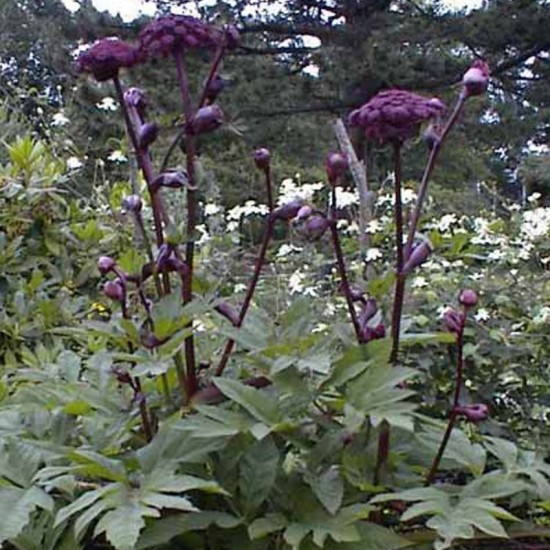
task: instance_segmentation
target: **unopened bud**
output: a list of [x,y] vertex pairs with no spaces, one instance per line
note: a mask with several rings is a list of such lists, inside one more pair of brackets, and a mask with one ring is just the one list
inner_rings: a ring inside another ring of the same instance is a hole
[[139,148],[143,150],[147,149],[153,142],[157,139],[159,131],[159,126],[154,122],[149,122],[142,125],[139,131],[138,142],[139,140]]
[[170,170],[160,174],[150,185],[150,190],[153,192],[157,191],[159,187],[166,187],[174,189],[177,189],[182,187],[188,185],[189,181],[188,176],[186,172],[181,170]]
[[124,92],[124,101],[128,107],[135,108],[142,117],[144,116],[148,103],[145,93],[140,89],[133,86]]
[[373,340],[385,338],[385,326],[381,323],[380,323],[373,328],[368,326],[362,327],[360,331],[359,338],[360,343],[365,344]]
[[223,29],[225,42],[225,46],[230,50],[236,49],[240,45],[241,41],[240,33],[234,25],[226,25]]
[[326,170],[328,178],[330,184],[334,184],[340,177],[344,175],[348,167],[348,161],[346,156],[343,153],[338,152],[334,153],[330,153],[327,157],[326,162]]
[[478,296],[476,292],[472,289],[463,289],[459,296],[459,303],[466,307],[474,307],[478,302]]
[[489,413],[489,409],[486,405],[481,403],[476,403],[478,404],[473,404],[455,407],[454,412],[459,415],[464,416],[468,420],[472,422],[478,422],[482,421],[486,419]]
[[217,304],[214,309],[219,313],[228,319],[232,324],[234,326],[238,327],[240,323],[239,314],[231,305],[226,302],[221,301]]
[[192,128],[194,133],[197,134],[205,133],[213,131],[219,128],[223,123],[223,119],[224,117],[222,109],[216,104],[212,104],[199,109],[192,121]]
[[208,102],[208,104],[212,104],[223,90],[225,86],[224,81],[219,74],[215,74],[211,80],[209,81],[205,91],[205,97]]
[[132,380],[130,374],[125,370],[119,367],[115,367],[111,370],[115,376],[120,384],[127,384],[131,385],[132,384]]
[[374,317],[374,316],[378,310],[378,306],[376,300],[372,298],[368,298],[370,299],[365,300],[363,307],[359,315],[359,322],[360,326],[366,325],[370,319]]
[[156,264],[158,270],[162,271],[167,267],[167,262],[172,254],[173,249],[168,243],[163,243],[159,248],[158,257],[157,255]]
[[104,284],[103,289],[105,295],[112,300],[122,302],[125,298],[125,291],[123,286],[119,279],[111,281],[108,281]]
[[267,148],[260,148],[253,152],[253,158],[255,162],[257,168],[261,170],[266,170],[270,165],[270,161],[271,157],[270,152]]
[[363,291],[360,287],[351,285],[349,287],[349,294],[351,298],[352,301],[355,302],[365,301],[365,299]]
[[443,315],[443,319],[447,329],[451,332],[458,334],[462,333],[464,325],[464,318],[463,314],[458,312],[450,307]]
[[489,65],[484,61],[480,60],[476,60],[466,72],[463,77],[462,83],[463,83],[467,96],[481,95],[487,90],[490,73]]
[[133,194],[135,195],[130,195],[124,198],[122,202],[122,205],[125,211],[130,212],[136,213],[141,211],[143,206],[141,196]]
[[298,212],[296,216],[297,221],[298,220],[304,220],[311,216],[313,213],[313,209],[311,206],[307,205],[303,205]]
[[320,214],[313,214],[306,219],[304,226],[304,232],[308,239],[312,240],[316,240],[320,239],[325,232],[329,227],[330,223],[324,215]]
[[293,200],[275,209],[272,214],[274,219],[278,219],[282,220],[289,221],[296,217],[298,213],[303,205],[302,201],[298,200]]
[[432,250],[429,244],[425,240],[413,249],[408,259],[405,263],[403,269],[403,274],[407,274],[411,273],[414,269],[418,267],[427,260],[430,255]]
[[108,256],[102,256],[98,259],[97,266],[99,271],[101,275],[105,275],[109,273],[116,265],[116,263],[114,259]]

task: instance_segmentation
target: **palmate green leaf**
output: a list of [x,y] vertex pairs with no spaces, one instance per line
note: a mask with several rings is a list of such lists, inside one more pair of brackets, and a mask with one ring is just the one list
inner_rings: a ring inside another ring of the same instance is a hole
[[242,384],[234,380],[222,378],[215,378],[214,383],[226,397],[237,403],[258,420],[269,426],[273,426],[282,421],[282,416],[277,406],[277,402],[264,391],[256,389]]
[[223,512],[206,511],[189,514],[180,514],[158,520],[143,530],[134,550],[145,550],[166,544],[175,537],[189,531],[202,531],[207,529],[212,526],[216,526],[222,529],[233,529],[237,527],[242,523],[241,519]]
[[0,544],[8,540],[13,539],[19,535],[29,522],[32,512],[38,508],[52,512],[54,507],[53,499],[41,489],[37,487],[33,487],[26,489],[10,486],[12,487],[0,487]]
[[283,530],[288,524],[288,520],[283,514],[277,513],[271,513],[255,520],[248,526],[248,533],[251,540],[254,540],[264,538],[269,534]]
[[278,470],[279,456],[279,452],[275,444],[272,436],[268,436],[258,441],[247,448],[239,463],[239,491],[242,504],[242,508],[247,516],[253,514],[257,509],[267,498],[275,482]]
[[318,476],[313,476],[306,478],[313,492],[328,512],[333,515],[338,511],[342,504],[344,493],[344,483],[337,466],[331,466],[324,472]]
[[116,550],[134,550],[141,530],[145,527],[145,521],[142,515],[142,510],[139,506],[130,504],[130,503],[107,512],[98,522],[94,531],[95,536],[105,533],[107,540],[113,545]]

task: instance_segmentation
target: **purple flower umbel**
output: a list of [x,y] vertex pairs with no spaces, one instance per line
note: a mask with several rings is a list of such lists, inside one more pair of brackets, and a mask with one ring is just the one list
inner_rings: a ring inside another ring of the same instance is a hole
[[421,123],[438,116],[444,110],[445,106],[438,98],[428,98],[406,91],[393,89],[381,92],[375,96],[366,104],[352,112],[349,117],[349,123],[353,126],[359,126],[364,128],[367,138],[384,142],[397,141],[401,142],[418,134]]
[[86,72],[90,73],[95,77],[97,81],[105,81],[117,77],[118,73],[121,68],[130,68],[142,60],[139,50],[131,44],[118,39],[105,38],[97,42],[87,50],[79,55],[76,65],[77,72]]
[[139,37],[140,49],[146,54],[152,57],[165,57],[177,49],[195,49],[200,48],[211,49],[217,47],[224,38],[218,29],[208,25],[193,17],[180,15],[170,15],[155,19],[140,32]]

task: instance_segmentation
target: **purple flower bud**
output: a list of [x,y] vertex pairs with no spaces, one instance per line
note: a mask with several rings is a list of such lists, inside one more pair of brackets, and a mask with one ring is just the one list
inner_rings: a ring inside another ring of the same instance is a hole
[[478,296],[476,292],[472,289],[463,289],[459,296],[459,303],[468,308],[473,307],[478,303]]
[[432,250],[429,244],[425,240],[413,249],[408,259],[405,263],[403,269],[403,274],[407,274],[411,273],[414,269],[418,267],[427,260],[430,255]]
[[432,123],[430,123],[424,132],[422,137],[427,146],[429,150],[432,150],[434,146],[438,143],[440,139],[440,135],[438,129],[436,125]]
[[177,189],[188,185],[189,182],[188,177],[186,172],[181,170],[170,170],[160,174],[150,185],[151,192],[155,192],[161,187],[166,187],[174,189]]
[[481,403],[460,406],[454,407],[454,412],[459,415],[464,416],[468,420],[472,422],[478,422],[482,421],[486,419],[489,413],[489,409],[486,405]]
[[142,118],[144,117],[148,103],[147,98],[144,92],[140,89],[136,87],[132,87],[124,92],[124,101],[128,107],[136,109]]
[[344,153],[338,152],[328,154],[326,161],[326,170],[328,178],[330,184],[334,184],[336,181],[338,179],[344,175],[348,167],[348,162],[347,158]]
[[139,130],[138,140],[140,149],[145,150],[157,139],[159,131],[159,126],[154,122],[150,122],[143,124]]
[[479,60],[475,60],[463,77],[462,81],[467,97],[484,94],[487,89],[490,73],[489,65],[485,61]]
[[117,280],[109,281],[105,282],[103,289],[105,295],[109,298],[115,301],[123,302],[125,298],[125,291],[123,286],[120,280],[116,279]]
[[137,213],[141,211],[143,206],[141,196],[133,194],[126,197],[122,200],[122,205],[125,211],[130,212]]
[[189,273],[188,265],[182,260],[176,257],[170,257],[166,262],[166,267],[170,270],[177,272],[181,278],[187,277]]
[[302,220],[306,219],[313,214],[313,209],[311,206],[307,205],[303,205],[298,212],[296,216],[297,221],[298,220]]
[[128,371],[119,367],[113,367],[112,371],[115,376],[120,384],[127,384],[132,385],[132,379]]
[[[378,306],[376,300],[372,298],[368,298],[370,299],[365,300],[363,307],[359,315],[358,319],[360,326],[365,326],[368,322],[368,321],[374,317],[378,310]],[[363,297],[361,294],[361,300]]]
[[167,262],[172,254],[173,250],[172,246],[164,242],[159,248],[158,255],[156,261],[156,266],[159,271],[163,271],[167,266]]
[[236,49],[241,43],[241,39],[238,29],[233,25],[226,25],[223,27],[224,39],[225,45],[227,49],[232,50]]
[[375,327],[373,328],[369,326],[362,327],[360,331],[359,338],[360,343],[365,344],[373,340],[385,338],[385,329],[384,324],[380,323]]
[[309,240],[314,241],[320,239],[328,228],[330,227],[330,222],[324,215],[317,213],[309,216],[305,222],[303,230],[305,235]]
[[366,302],[364,295],[363,290],[357,286],[351,285],[349,287],[349,293],[351,298],[353,302]]
[[303,205],[302,201],[295,199],[275,209],[272,213],[273,218],[282,220],[289,221],[296,217],[298,213]]
[[264,171],[269,168],[270,164],[270,157],[271,159],[270,151],[266,148],[260,148],[253,152],[253,157],[257,168]]
[[240,323],[239,315],[237,311],[229,304],[226,302],[222,301],[217,303],[214,309],[219,313],[228,319],[232,324],[234,326],[238,327]]
[[219,74],[215,74],[208,84],[205,91],[205,97],[208,103],[208,104],[212,104],[223,90],[225,86],[224,81]]
[[103,275],[107,274],[115,267],[116,263],[114,259],[110,257],[106,256],[101,256],[98,260],[97,265],[99,272]]
[[191,126],[192,129],[195,134],[207,133],[218,129],[223,123],[224,116],[221,108],[217,104],[213,104],[200,108],[193,119]]
[[443,315],[443,319],[447,329],[451,332],[458,334],[462,333],[464,326],[464,318],[463,314],[458,312],[450,307]]

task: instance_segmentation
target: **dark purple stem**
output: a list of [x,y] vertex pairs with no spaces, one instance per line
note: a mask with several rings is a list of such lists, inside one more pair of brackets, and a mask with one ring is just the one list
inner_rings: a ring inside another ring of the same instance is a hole
[[224,56],[225,52],[225,46],[221,45],[218,49],[212,62],[208,76],[205,82],[203,90],[199,104],[199,108],[205,106],[207,98],[208,90],[212,82],[215,77],[218,70],[220,64]]
[[416,205],[411,217],[410,226],[404,253],[405,261],[409,257],[419,221],[423,205],[427,192],[429,181],[439,154],[445,139],[455,123],[465,103],[467,96],[463,89],[460,94],[452,114],[445,125],[439,137],[432,147],[422,178],[419,189]]
[[346,268],[344,257],[339,236],[337,225],[336,189],[334,184],[331,189],[331,199],[329,219],[330,223],[331,238],[337,262],[337,266],[341,280],[341,289],[345,296],[349,312],[357,339],[360,343],[361,339],[361,333],[360,326],[355,308]]
[[[265,260],[268,247],[270,241],[273,233],[274,221],[271,215],[268,215],[267,222],[260,251],[256,260],[254,273],[249,283],[244,300],[239,313],[237,328],[241,328],[247,313],[258,282]],[[232,338],[227,340],[220,362],[215,372],[216,376],[220,376],[223,372],[226,366],[234,346],[235,342]]]
[[394,364],[397,360],[399,349],[400,329],[405,287],[405,277],[403,274],[404,257],[403,242],[403,219],[401,189],[401,143],[397,141],[394,145],[394,184],[395,204],[394,208],[395,226],[396,248],[396,279],[393,306],[391,334],[392,338],[392,350],[390,356],[390,362]]
[[[186,305],[192,300],[192,286],[194,262],[194,245],[196,218],[195,170],[196,139],[191,129],[191,123],[194,114],[185,67],[183,52],[175,49],[174,53],[184,112],[185,120],[186,169],[189,183],[187,187],[187,236],[185,262],[188,268],[188,277],[184,279],[183,294],[183,300]],[[193,333],[185,338],[184,346],[185,350],[186,366],[187,401],[199,390],[196,368],[195,351]]]
[[450,412],[447,427],[444,435],[425,482],[426,487],[432,483],[437,472],[445,450],[451,435],[457,416],[456,410],[460,403],[460,394],[462,386],[464,361],[463,360],[463,336],[464,328],[467,316],[467,310],[465,307],[460,328],[457,334],[457,365],[454,396],[452,408]]

